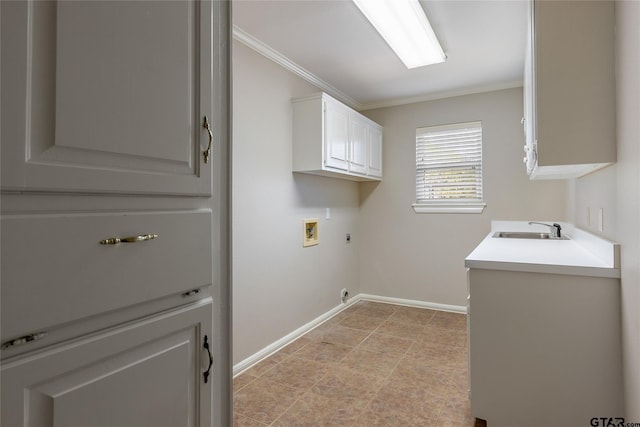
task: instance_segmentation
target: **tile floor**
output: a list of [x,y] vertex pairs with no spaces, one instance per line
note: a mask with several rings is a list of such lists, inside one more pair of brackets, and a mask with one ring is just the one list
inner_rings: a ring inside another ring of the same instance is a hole
[[283,426],[364,427],[377,426],[410,427],[446,426],[457,427],[474,426],[467,397],[467,347],[465,315],[389,304],[360,301],[235,378],[234,383],[234,427]]

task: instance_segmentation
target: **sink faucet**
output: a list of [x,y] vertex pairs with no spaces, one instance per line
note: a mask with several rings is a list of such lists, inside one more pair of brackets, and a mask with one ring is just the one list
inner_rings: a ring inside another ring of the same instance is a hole
[[549,227],[552,233],[555,238],[561,238],[561,228],[560,224],[557,223],[549,224],[539,222],[531,221],[527,223],[530,225],[535,224],[543,225]]

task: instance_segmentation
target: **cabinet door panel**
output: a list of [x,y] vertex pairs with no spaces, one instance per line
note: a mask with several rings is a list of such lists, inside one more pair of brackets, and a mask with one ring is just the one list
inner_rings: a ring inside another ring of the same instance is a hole
[[202,373],[208,359],[202,351],[202,336],[211,334],[211,300],[206,300],[192,306],[169,312],[30,356],[2,363],[2,392],[3,400],[2,425],[45,426],[185,426],[208,425],[211,421],[211,398],[210,385],[204,383]]
[[382,133],[380,129],[373,126],[369,128],[368,141],[369,146],[368,151],[368,163],[367,172],[369,176],[382,177]]
[[349,171],[353,173],[366,174],[367,170],[367,152],[368,124],[363,120],[354,114],[351,114],[349,123],[350,131],[350,146]]
[[9,38],[27,53],[3,49],[2,86],[18,85],[20,90],[2,96],[2,110],[18,108],[21,113],[3,129],[3,187],[9,189],[130,193],[191,194],[210,195],[211,166],[202,162],[202,148],[208,144],[208,134],[202,125],[204,115],[211,117],[211,6],[209,2],[181,1],[122,2],[118,1],[32,1],[26,2],[2,2],[3,39]]
[[325,147],[324,158],[325,166],[344,170],[348,170],[349,166],[348,160],[349,138],[349,114],[347,109],[336,103],[330,102],[325,102]]

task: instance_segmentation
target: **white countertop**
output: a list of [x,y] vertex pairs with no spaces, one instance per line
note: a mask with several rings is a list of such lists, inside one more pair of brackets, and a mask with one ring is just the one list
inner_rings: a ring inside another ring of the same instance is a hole
[[505,238],[495,238],[491,236],[497,231],[525,231],[548,232],[548,228],[541,226],[530,226],[527,222],[513,221],[493,221],[492,230],[487,237],[465,258],[465,267],[472,268],[547,273],[616,278],[620,278],[619,257],[619,245],[574,227],[570,224],[562,223],[564,233],[570,240],[544,240]]

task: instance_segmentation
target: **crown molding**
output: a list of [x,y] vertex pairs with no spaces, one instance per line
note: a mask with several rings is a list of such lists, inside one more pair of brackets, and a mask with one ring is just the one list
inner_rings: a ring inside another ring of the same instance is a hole
[[495,84],[471,87],[416,96],[396,98],[368,103],[362,103],[351,97],[297,64],[279,52],[243,30],[239,26],[233,25],[233,38],[313,85],[354,109],[360,111],[417,103],[461,96],[514,88],[523,86],[523,80],[517,80]]
[[291,72],[317,87],[321,90],[358,111],[363,106],[354,99],[289,59],[281,53],[254,37],[237,26],[233,24],[233,38],[235,39]]
[[440,92],[411,97],[404,97],[369,103],[360,103],[360,111],[369,110],[378,108],[382,108],[436,100],[476,94],[496,91],[521,87],[524,85],[521,79],[497,84],[477,86],[466,88]]

